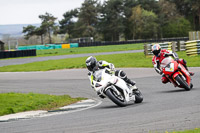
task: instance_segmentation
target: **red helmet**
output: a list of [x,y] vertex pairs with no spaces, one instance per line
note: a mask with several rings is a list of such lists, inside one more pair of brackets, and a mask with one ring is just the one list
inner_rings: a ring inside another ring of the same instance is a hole
[[158,44],[154,44],[152,47],[152,51],[155,56],[159,56],[161,49],[160,45]]

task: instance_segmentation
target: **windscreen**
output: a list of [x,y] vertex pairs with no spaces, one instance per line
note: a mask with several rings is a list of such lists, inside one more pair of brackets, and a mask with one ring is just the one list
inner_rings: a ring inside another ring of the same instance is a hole
[[96,73],[93,74],[94,78],[94,80],[100,82],[101,80],[102,74],[104,70],[102,69],[100,69],[94,72]]
[[167,66],[167,65],[173,61],[174,60],[170,57],[166,57],[168,58],[163,59],[161,63],[161,67],[163,68]]

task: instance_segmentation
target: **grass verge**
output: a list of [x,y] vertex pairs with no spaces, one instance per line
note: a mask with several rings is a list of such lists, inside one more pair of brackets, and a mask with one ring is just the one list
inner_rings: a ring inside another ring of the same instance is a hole
[[[15,65],[0,67],[0,72],[12,72],[31,71],[45,71],[63,69],[81,68],[85,68],[85,61],[87,57],[82,57],[78,58],[72,58],[56,60],[50,60],[41,62],[37,62],[19,65]],[[103,55],[97,56],[95,57],[99,60],[105,60],[114,64],[116,68],[122,67],[153,67],[152,62],[152,57],[145,57],[144,53],[129,53],[125,54],[121,54],[107,55]],[[184,53],[186,52],[178,52],[180,58],[182,58],[186,60],[189,67],[199,67],[200,65],[200,55],[196,56],[189,56],[189,57]]]
[[86,98],[71,98],[70,96],[66,95],[57,96],[53,95],[41,94],[30,93],[26,94],[18,93],[1,93],[0,96],[0,116],[8,114],[16,113],[25,111],[36,110],[50,110],[77,102],[84,99]]
[[[81,57],[79,58],[72,58],[56,60],[50,60],[41,62],[37,62],[19,65],[15,65],[0,67],[0,72],[11,72],[30,71],[44,71],[53,70],[64,69],[81,68],[85,68],[85,61],[87,57]],[[146,58],[143,53],[135,53],[131,54],[122,54],[108,55],[104,55],[96,56],[98,60],[106,60],[106,61],[114,63],[115,67],[151,67],[151,58]]]
[[200,128],[196,128],[192,130],[179,131],[167,132],[167,131],[164,133],[200,133]]

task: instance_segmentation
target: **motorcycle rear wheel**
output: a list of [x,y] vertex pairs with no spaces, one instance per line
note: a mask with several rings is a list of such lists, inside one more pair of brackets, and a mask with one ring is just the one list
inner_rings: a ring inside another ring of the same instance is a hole
[[107,90],[105,91],[107,92],[105,92],[107,96],[108,96],[111,101],[112,101],[117,105],[121,107],[123,107],[127,105],[125,99],[120,99],[122,98],[117,97],[114,91],[115,90],[109,89]]
[[191,89],[188,85],[186,81],[184,80],[178,75],[179,76],[175,77],[175,79],[186,91],[190,91]]

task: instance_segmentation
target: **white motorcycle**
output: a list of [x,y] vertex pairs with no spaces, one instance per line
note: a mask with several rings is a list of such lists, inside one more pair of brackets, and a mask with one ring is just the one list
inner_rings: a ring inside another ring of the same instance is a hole
[[91,79],[92,85],[95,90],[100,97],[103,98],[107,97],[116,104],[121,107],[125,106],[131,102],[140,103],[143,101],[143,97],[142,94],[135,85],[133,86],[131,86],[128,84],[122,79],[116,76],[107,68],[103,69],[100,69],[94,72],[92,76],[93,79]]

